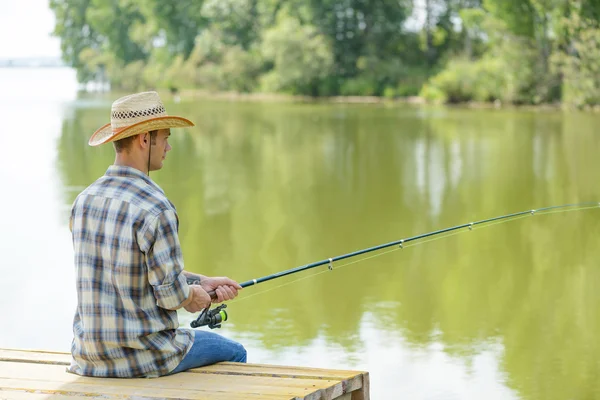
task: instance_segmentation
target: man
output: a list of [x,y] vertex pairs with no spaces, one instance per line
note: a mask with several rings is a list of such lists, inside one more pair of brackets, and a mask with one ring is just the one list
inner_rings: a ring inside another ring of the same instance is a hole
[[[104,175],[78,195],[73,205],[70,221],[74,247],[78,303],[73,326],[72,361],[68,371],[80,375],[106,377],[156,377],[222,361],[246,362],[246,351],[242,345],[211,332],[180,329],[176,310],[182,308],[194,314],[211,305],[210,291],[215,291],[218,302],[234,299],[242,286],[226,277],[213,278],[185,272],[178,235],[178,219],[175,208],[158,185],[149,178],[149,172],[161,169],[166,156],[171,147],[168,142],[171,128],[193,126],[192,122],[184,118],[167,115],[157,92],[145,92],[124,97],[115,101],[112,106],[110,123],[97,130],[88,141],[91,146],[112,142],[117,153],[115,160]],[[201,280],[199,285],[188,285],[187,277]]]

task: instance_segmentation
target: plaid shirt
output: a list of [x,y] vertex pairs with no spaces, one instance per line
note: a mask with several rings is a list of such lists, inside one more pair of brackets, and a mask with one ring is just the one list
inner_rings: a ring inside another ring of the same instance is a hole
[[181,304],[189,296],[189,287],[183,273],[183,261],[178,236],[178,219],[175,208],[158,185],[137,169],[115,165],[108,167],[107,173],[83,191],[74,202],[70,218],[74,247],[78,303],[74,319],[72,350],[73,360],[67,371],[80,375],[106,377],[157,377],[172,371],[182,360],[193,344],[193,331],[177,329],[179,325],[176,311],[168,310]]

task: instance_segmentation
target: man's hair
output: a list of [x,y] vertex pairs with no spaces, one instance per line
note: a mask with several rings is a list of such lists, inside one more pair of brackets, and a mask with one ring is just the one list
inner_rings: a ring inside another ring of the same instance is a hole
[[[121,153],[125,150],[129,149],[136,137],[141,134],[138,134],[121,139],[113,142],[113,145],[117,153]],[[153,130],[148,132],[151,138],[151,145],[155,145],[157,136],[158,130]],[[140,133],[143,134],[145,133]]]

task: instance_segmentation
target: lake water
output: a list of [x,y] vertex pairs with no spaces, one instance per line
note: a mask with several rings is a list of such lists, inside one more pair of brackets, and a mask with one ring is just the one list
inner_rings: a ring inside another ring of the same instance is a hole
[[[383,104],[361,105],[200,100],[175,103],[165,96],[168,114],[190,117],[198,126],[184,131],[172,131],[172,147],[162,170],[151,175],[177,206],[186,269],[208,275],[224,275],[243,281],[414,235],[500,215],[547,206],[600,200],[600,136],[597,132],[600,115],[551,111],[471,110]],[[325,267],[245,289],[228,307],[229,319],[218,332],[242,342],[249,352],[249,362],[369,371],[373,399],[587,399],[600,397],[600,323],[599,312],[600,208],[530,217],[407,247],[371,258],[372,254],[336,263],[332,272]],[[72,317],[76,302],[68,214],[75,196],[104,172],[114,158],[112,147],[89,148],[87,141],[94,130],[108,121],[110,104],[119,94],[78,95],[74,72],[67,69],[0,69],[0,106],[3,125],[0,165],[0,274],[0,348],[22,348],[69,351]],[[188,326],[194,315],[181,312],[182,325]]]

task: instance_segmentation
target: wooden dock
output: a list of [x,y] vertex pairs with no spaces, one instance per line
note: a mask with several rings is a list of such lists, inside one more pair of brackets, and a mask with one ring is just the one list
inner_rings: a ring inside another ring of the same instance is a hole
[[257,399],[273,400],[277,399],[336,400],[369,400],[369,376],[368,372],[254,364],[220,363],[211,366],[194,369],[170,376],[150,379],[130,379],[82,377],[66,372],[66,367],[70,361],[70,354],[53,352],[0,349],[0,399],[38,400],[45,399],[70,400],[99,399],[212,399],[220,400]]

